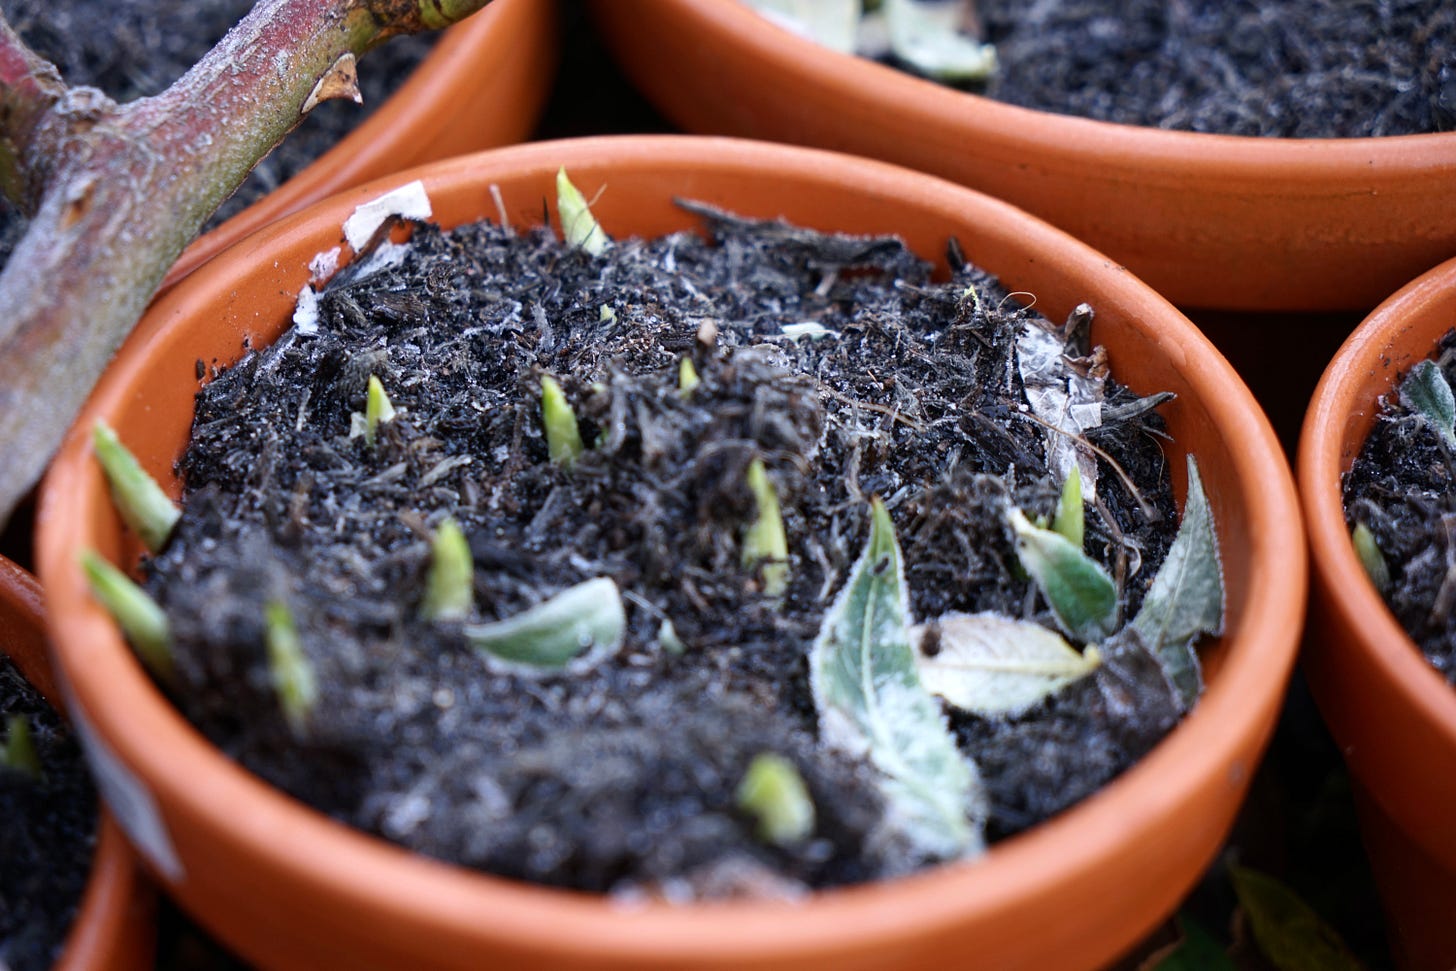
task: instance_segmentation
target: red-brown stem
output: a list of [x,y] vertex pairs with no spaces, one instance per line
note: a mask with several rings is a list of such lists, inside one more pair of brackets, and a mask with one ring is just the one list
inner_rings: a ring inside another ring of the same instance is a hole
[[163,94],[119,106],[90,89],[65,90],[51,66],[27,51],[5,24],[0,32],[0,121],[5,127],[0,167],[13,158],[15,177],[3,180],[7,193],[22,204],[37,199],[30,228],[0,276],[0,440],[7,454],[0,466],[0,522],[33,486],[111,355],[139,317],[167,271],[204,222],[265,154],[301,120],[310,95],[344,53],[360,54],[386,37],[453,22],[489,0],[264,0],[200,62]]

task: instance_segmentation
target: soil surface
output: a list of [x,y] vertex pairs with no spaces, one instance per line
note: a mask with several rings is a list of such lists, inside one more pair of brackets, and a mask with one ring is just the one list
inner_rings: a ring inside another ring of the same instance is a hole
[[[1014,555],[1006,505],[1049,515],[1060,491],[1045,467],[1045,430],[1027,415],[1014,342],[1023,325],[1050,327],[971,265],[941,283],[896,239],[833,236],[706,213],[715,246],[695,234],[617,243],[601,258],[565,249],[552,234],[482,225],[448,233],[420,227],[407,262],[364,280],[336,277],[323,296],[316,333],[293,331],[206,384],[185,459],[186,511],[168,546],[149,566],[149,587],[169,613],[179,671],[178,705],[223,750],[263,777],[347,822],[427,854],[538,883],[682,898],[777,893],[893,875],[928,862],[878,838],[883,808],[869,766],[820,747],[805,654],[866,540],[870,496],[884,497],[903,549],[914,617],[991,610],[1053,623]],[[1016,832],[1065,807],[1129,765],[1177,722],[1180,706],[1157,666],[1135,642],[1114,645],[1097,674],[1016,720],[955,715],[954,733],[987,777],[993,838]],[[617,654],[558,674],[521,675],[472,650],[459,625],[419,619],[431,530],[449,515],[463,526],[476,563],[474,622],[508,617],[582,580],[611,575],[625,594],[629,634]],[[1103,425],[1087,434],[1137,482],[1141,506],[1103,460],[1097,504],[1088,509],[1088,551],[1123,581],[1124,617],[1134,613],[1176,529],[1159,417],[1133,394],[1108,381]],[[767,749],[789,757],[805,778],[819,816],[813,839],[788,848],[762,844],[733,796],[749,760]],[[321,693],[302,731],[291,731],[270,687],[262,629],[266,604],[289,604]],[[765,464],[784,511],[792,567],[785,597],[766,596],[756,566],[744,567],[740,540],[755,511],[744,473],[755,457]],[[549,461],[538,405],[543,373],[561,381],[589,447],[569,472]],[[349,433],[371,375],[379,376],[398,412],[371,447]],[[1085,341],[1085,311],[1068,323],[1077,367],[1103,367]],[[686,397],[677,386],[681,358],[692,359],[702,382]],[[808,321],[828,333],[791,339],[782,328]]]
[[[1371,531],[1390,571],[1391,582],[1384,594],[1387,604],[1427,657],[1449,682],[1456,686],[1456,538],[1456,483],[1452,452],[1429,424],[1392,394],[1383,398],[1376,424],[1344,482],[1345,513],[1351,527],[1363,522]],[[1450,382],[1456,385],[1456,334],[1455,330],[1443,338],[1434,359]]]
[[1380,136],[1452,130],[1456,125],[1456,5],[1443,0],[1041,0],[977,0],[985,40],[995,44],[1001,69],[983,93],[1011,104],[1114,122],[1191,131],[1302,138]]
[[[0,7],[14,29],[31,48],[57,65],[68,84],[98,87],[120,103],[160,93],[202,57],[253,5],[252,0],[133,0],[105,3],[94,0],[0,0]],[[385,100],[431,49],[433,35],[396,37],[360,60],[359,78],[363,105],[336,100],[319,105],[254,171],[205,227],[210,229],[275,189],[336,143]],[[0,266],[7,258],[24,229],[24,219],[0,196]]]
[[52,709],[22,677],[8,659],[0,655],[0,737],[10,716],[23,715],[27,720],[43,775],[38,779],[16,770],[0,766],[0,881],[0,967],[16,971],[45,971],[53,966],[80,901],[90,869],[98,820],[95,795],[77,742]]

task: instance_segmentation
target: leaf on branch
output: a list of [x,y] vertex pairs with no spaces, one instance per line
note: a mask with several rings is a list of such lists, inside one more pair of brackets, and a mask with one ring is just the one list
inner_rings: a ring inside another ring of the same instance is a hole
[[828,747],[856,756],[866,755],[881,774],[879,786],[889,808],[889,824],[919,850],[940,858],[977,855],[984,850],[985,795],[973,764],[959,752],[936,703],[919,679],[908,628],[908,596],[899,549],[888,513],[878,499],[874,501],[869,540],[847,583],[827,613],[810,654],[811,685],[819,717],[821,738]]
[[1441,368],[1434,361],[1424,360],[1411,369],[1399,388],[1399,400],[1407,408],[1418,415],[1436,431],[1449,447],[1456,448],[1456,398]]
[[1195,458],[1188,457],[1188,490],[1182,521],[1164,562],[1152,582],[1138,614],[1131,625],[1158,659],[1186,705],[1191,705],[1202,691],[1202,679],[1194,643],[1200,635],[1222,633],[1224,612],[1224,585],[1216,532]]
[[973,614],[953,613],[911,628],[910,640],[919,650],[915,661],[925,688],[958,708],[983,715],[1018,715],[1070,684],[1094,672],[1102,660],[1095,646],[1079,653],[1058,634],[1032,622],[1011,618],[992,612]]
[[558,670],[589,651],[599,658],[615,651],[622,643],[626,621],[619,590],[612,578],[600,577],[573,586],[526,610],[498,622],[465,626],[464,634],[474,648],[511,664],[522,673]]
[[593,256],[600,256],[610,247],[611,241],[591,212],[587,200],[568,177],[563,166],[558,172],[556,179],[558,212],[564,240],[569,247],[581,249]]
[[1115,583],[1102,567],[1060,533],[1034,526],[1018,509],[1010,508],[1009,520],[1016,536],[1018,556],[1022,565],[1044,595],[1060,627],[1070,636],[1084,642],[1100,641],[1110,635],[1115,628],[1118,606],[1118,595]]

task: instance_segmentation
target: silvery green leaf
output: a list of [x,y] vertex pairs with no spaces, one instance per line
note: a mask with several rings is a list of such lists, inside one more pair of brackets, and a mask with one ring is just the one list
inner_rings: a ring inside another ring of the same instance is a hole
[[959,33],[960,4],[920,0],[885,0],[884,9],[889,30],[891,47],[897,57],[925,75],[944,81],[963,81],[982,80],[992,75],[997,69],[996,47],[973,40]]
[[1188,490],[1182,521],[1164,562],[1154,578],[1132,627],[1159,659],[1187,705],[1196,699],[1202,688],[1193,642],[1202,634],[1217,634],[1222,631],[1224,611],[1223,576],[1214,524],[1195,458],[1188,456]]
[[1010,523],[1016,535],[1018,556],[1022,565],[1044,595],[1060,627],[1069,635],[1083,642],[1099,641],[1112,633],[1117,620],[1118,598],[1116,586],[1104,569],[1059,533],[1034,526],[1018,509],[1012,508],[1009,513]]
[[1404,406],[1421,416],[1446,442],[1449,446],[1456,447],[1456,398],[1440,367],[1430,360],[1424,360],[1411,369],[1399,389],[1399,399]]
[[[958,708],[983,715],[1015,715],[1024,712],[1047,697],[1096,670],[1102,659],[1095,646],[1080,654],[1058,634],[1032,622],[1010,618],[992,611],[975,614],[952,613],[910,630],[911,642],[920,649],[916,662],[925,688]],[[933,642],[933,655],[926,651]]]
[[570,247],[581,249],[593,256],[600,256],[610,247],[611,241],[590,210],[588,202],[579,190],[571,181],[563,167],[558,170],[556,181],[558,213],[565,242]]
[[765,17],[787,30],[834,50],[847,54],[854,52],[861,9],[860,0],[747,0],[748,5]]
[[1024,322],[1017,336],[1018,370],[1032,413],[1048,427],[1045,434],[1047,464],[1051,471],[1064,482],[1074,466],[1079,469],[1082,489],[1087,503],[1096,500],[1097,468],[1095,456],[1077,448],[1077,438],[1102,425],[1102,402],[1105,392],[1103,379],[1078,374],[1067,365],[1065,358],[1066,345],[1062,340],[1031,322]]
[[538,604],[508,618],[491,623],[464,626],[464,634],[475,649],[528,670],[560,669],[579,656],[594,649],[603,656],[621,645],[625,627],[625,614],[618,588],[612,578],[600,577],[573,586]]
[[909,639],[907,595],[900,553],[889,516],[878,499],[874,501],[870,537],[846,584],[827,613],[810,654],[811,685],[820,723],[821,740],[832,749],[867,757],[880,773],[880,788],[888,806],[888,825],[920,851],[943,859],[978,854],[985,849],[981,832],[985,816],[985,798],[975,766],[958,751],[936,702],[921,683]]

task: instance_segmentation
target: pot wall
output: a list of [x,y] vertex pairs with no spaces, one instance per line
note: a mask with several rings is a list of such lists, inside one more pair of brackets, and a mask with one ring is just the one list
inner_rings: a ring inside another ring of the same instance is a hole
[[1379,396],[1391,392],[1399,375],[1434,352],[1438,341],[1456,322],[1456,261],[1450,261],[1419,278],[1378,307],[1349,338],[1323,376],[1306,417],[1299,451],[1299,479],[1309,533],[1313,582],[1310,622],[1302,663],[1319,706],[1354,775],[1368,796],[1360,811],[1368,849],[1390,914],[1393,943],[1404,967],[1445,971],[1456,965],[1456,927],[1450,923],[1450,909],[1431,907],[1433,901],[1444,900],[1456,909],[1456,692],[1427,662],[1369,582],[1353,551],[1343,513],[1340,477],[1350,468],[1376,419]]
[[[60,956],[52,971],[145,971],[152,968],[156,934],[154,890],[144,881],[132,853],[115,822],[103,811],[91,871],[82,901]],[[47,658],[41,590],[34,577],[7,559],[0,558],[0,645],[24,676],[58,710],[63,710]]]
[[594,0],[593,11],[622,68],[665,115],[688,130],[770,139],[835,149],[915,167],[1009,200],[1099,248],[1178,305],[1249,310],[1367,310],[1419,272],[1456,253],[1456,133],[1375,139],[1299,140],[1206,135],[1113,124],[1018,108],[949,89],[869,61],[830,51],[771,24],[736,0]]
[[1231,369],[1185,319],[1120,266],[1004,204],[931,178],[883,165],[819,152],[719,139],[638,137],[541,144],[451,160],[347,193],[262,233],[190,278],[153,307],[101,384],[76,428],[105,416],[153,474],[167,481],[188,432],[197,361],[225,363],[280,333],[315,252],[339,244],[341,222],[357,204],[414,177],[423,177],[442,225],[498,214],[488,187],[498,186],[508,218],[519,224],[538,221],[558,166],[565,164],[610,233],[656,234],[694,224],[670,199],[685,195],[756,216],[783,216],[820,228],[862,233],[899,231],[918,253],[936,259],[954,233],[969,257],[1035,297],[1052,320],[1088,299],[1098,308],[1093,337],[1106,345],[1118,377],[1140,391],[1173,390],[1179,397],[1164,409],[1178,446],[1197,453],[1218,524],[1228,578],[1228,633],[1205,652],[1210,688],[1191,717],[1140,764],[1073,811],[1001,845],[976,864],[948,866],[895,882],[818,894],[802,906],[742,903],[684,908],[650,904],[628,910],[593,896],[530,887],[429,862],[341,827],[300,806],[225,760],[165,703],[85,590],[75,556],[84,545],[127,563],[139,552],[114,517],[83,433],[73,432],[44,487],[38,542],[60,663],[80,707],[158,808],[154,822],[179,866],[155,868],[182,905],[247,958],[268,967],[478,967],[485,959],[510,968],[679,969],[1095,968],[1110,962],[1168,914],[1218,851],[1269,735],[1291,667],[1304,596],[1303,541],[1289,474],[1267,422]]

